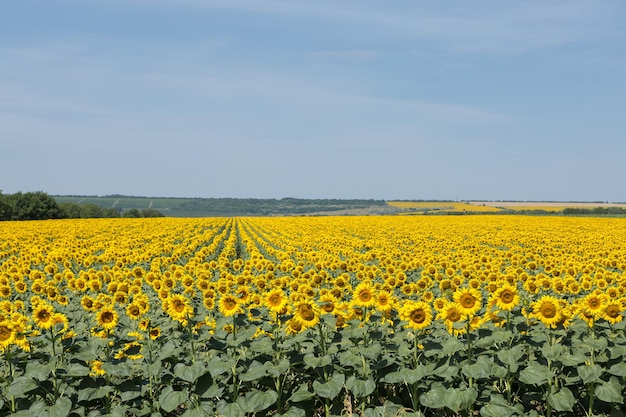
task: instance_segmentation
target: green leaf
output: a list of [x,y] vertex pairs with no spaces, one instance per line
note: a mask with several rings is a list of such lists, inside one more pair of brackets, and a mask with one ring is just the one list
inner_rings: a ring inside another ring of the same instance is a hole
[[110,386],[103,386],[99,387],[86,387],[79,390],[78,395],[78,402],[85,401],[91,401],[105,397],[112,389]]
[[505,399],[500,397],[492,396],[490,401],[480,409],[480,415],[483,417],[509,417],[520,414],[516,408],[511,405],[507,403]]
[[43,381],[48,380],[48,377],[54,367],[53,363],[42,364],[38,362],[32,362],[27,363],[24,375],[30,377],[34,380],[39,381]]
[[626,375],[626,363],[624,362],[620,362],[613,365],[608,369],[608,373],[612,374],[613,375],[621,377],[625,377]]
[[323,357],[318,357],[311,353],[304,355],[303,359],[304,363],[310,368],[314,369],[324,367],[332,364],[332,357],[328,355],[322,356]]
[[50,407],[49,414],[50,417],[67,417],[72,409],[72,402],[69,398],[65,397],[61,397],[56,400],[56,402]]
[[444,356],[450,356],[464,349],[464,344],[457,339],[455,338],[449,338],[445,343],[444,341],[442,348],[442,352]]
[[431,408],[437,409],[445,407],[447,402],[447,398],[448,392],[444,386],[440,384],[433,384],[433,387],[427,392],[420,396],[419,400],[420,404],[426,407]]
[[621,385],[616,377],[611,377],[609,381],[596,386],[595,390],[594,390],[596,397],[602,401],[609,403],[616,403],[623,404],[623,398],[621,390]]
[[353,375],[346,380],[346,386],[350,392],[352,392],[356,398],[363,398],[369,396],[376,388],[376,383],[372,378],[365,380],[358,379]]
[[562,387],[558,392],[547,395],[547,402],[554,410],[559,411],[572,411],[573,407],[576,403],[576,399],[570,390],[566,387]]
[[469,378],[479,379],[490,378],[491,376],[492,362],[485,357],[480,357],[476,362],[470,365],[463,365],[462,369],[463,374]]
[[258,361],[254,360],[250,365],[247,371],[239,376],[240,380],[245,382],[256,381],[260,380],[262,378],[267,375],[267,369],[263,364]]
[[308,392],[307,384],[303,383],[291,396],[289,399],[293,403],[307,401],[314,397],[315,394],[309,391]]
[[290,369],[291,365],[290,361],[286,358],[282,358],[276,365],[271,361],[266,361],[264,364],[267,374],[272,377],[275,378],[285,374]]
[[329,381],[324,383],[321,383],[317,380],[313,382],[313,389],[316,394],[323,398],[332,399],[336,398],[341,391],[343,387],[345,380],[345,374],[338,373],[333,375]]
[[218,357],[214,357],[208,364],[208,368],[212,376],[215,377],[227,372],[231,371],[232,367],[237,363],[233,358],[226,359]]
[[179,362],[174,368],[174,375],[183,380],[191,383],[195,382],[198,378],[204,374],[205,370],[204,364],[201,362],[197,362],[191,365],[186,365]]
[[544,357],[549,360],[554,361],[559,360],[564,354],[567,349],[565,346],[557,344],[553,345],[546,344],[542,346],[541,351]]
[[210,372],[206,372],[206,373],[197,379],[196,384],[194,391],[196,394],[203,398],[211,398],[205,395],[206,393],[213,384],[213,379]]
[[272,405],[275,404],[278,397],[277,391],[270,390],[266,391],[254,390],[246,394],[248,412],[255,413],[259,412],[266,409]]
[[305,417],[307,412],[303,409],[296,407],[290,407],[285,413],[281,414],[275,414],[275,417]]
[[141,394],[141,385],[129,380],[128,380],[121,383],[117,388],[122,402],[127,402],[140,396]]
[[237,417],[244,417],[246,413],[245,411],[237,402],[233,403],[227,403],[224,401],[220,401],[217,405],[216,414],[220,416]]
[[20,376],[15,378],[11,384],[8,388],[5,395],[8,398],[14,397],[16,399],[25,397],[26,393],[37,388],[37,383],[31,378],[27,376]]
[[70,363],[66,369],[67,375],[70,377],[78,378],[88,376],[90,371],[90,368],[81,364],[77,363]]
[[504,364],[510,367],[512,372],[515,372],[520,364],[524,353],[522,347],[518,345],[512,348],[500,350],[496,354],[498,359]]
[[447,407],[456,413],[456,412],[467,409],[473,404],[474,404],[478,396],[478,392],[474,388],[470,388],[463,390],[452,388],[446,389],[446,407]]
[[539,386],[547,383],[548,378],[553,377],[547,366],[536,364],[538,363],[531,363],[528,367],[522,370],[519,375],[519,381],[525,384],[533,385],[537,385]]
[[181,404],[188,400],[189,396],[187,390],[178,391],[174,391],[171,386],[167,386],[161,393],[158,399],[160,407],[167,413],[171,412],[177,408]]
[[604,370],[597,364],[591,365],[582,365],[577,368],[578,375],[581,377],[583,384],[587,384],[597,382],[600,378]]

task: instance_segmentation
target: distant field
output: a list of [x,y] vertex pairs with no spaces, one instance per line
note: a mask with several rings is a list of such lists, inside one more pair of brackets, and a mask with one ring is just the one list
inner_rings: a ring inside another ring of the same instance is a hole
[[556,212],[561,211],[566,208],[580,208],[591,209],[599,207],[615,207],[626,208],[626,204],[622,203],[583,202],[518,202],[470,201],[469,204],[474,205],[483,205],[489,207],[500,208],[517,211],[528,210],[539,210]]
[[485,213],[502,211],[499,208],[491,206],[474,204],[469,204],[464,202],[442,201],[389,201],[387,204],[398,209],[407,211],[411,213],[448,212],[485,212]]

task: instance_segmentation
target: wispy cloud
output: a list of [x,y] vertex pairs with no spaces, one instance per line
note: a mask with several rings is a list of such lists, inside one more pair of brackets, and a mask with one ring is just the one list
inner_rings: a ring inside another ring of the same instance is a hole
[[[594,36],[610,36],[622,30],[619,19],[615,19],[614,24],[607,26],[607,19],[611,20],[611,5],[588,0],[573,0],[550,2],[537,1],[513,2],[485,1],[466,3],[441,3],[435,6],[431,3],[419,2],[380,3],[356,1],[341,2],[320,0],[313,2],[282,0],[258,0],[240,1],[218,0],[131,0],[141,4],[157,4],[174,7],[188,7],[203,10],[216,9],[283,17],[337,21],[369,28],[371,34],[380,37],[390,37],[397,36],[429,39],[440,43],[440,46],[455,50],[516,54],[564,45]],[[368,37],[368,31],[363,31],[362,36]]]

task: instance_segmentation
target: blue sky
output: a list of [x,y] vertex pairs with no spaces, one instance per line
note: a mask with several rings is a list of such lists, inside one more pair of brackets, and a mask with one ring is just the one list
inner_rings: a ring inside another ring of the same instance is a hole
[[0,191],[44,191],[50,194],[270,198],[475,199],[498,200],[626,201],[626,117],[626,4],[622,1],[495,1],[236,0],[19,0],[0,4]]

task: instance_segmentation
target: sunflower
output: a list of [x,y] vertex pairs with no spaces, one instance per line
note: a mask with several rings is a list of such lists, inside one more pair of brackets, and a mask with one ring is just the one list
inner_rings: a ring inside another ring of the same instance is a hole
[[461,307],[458,303],[454,302],[448,302],[438,315],[438,318],[442,320],[448,331],[448,332],[456,335],[463,330],[455,328],[455,325],[465,318],[463,317],[465,316]]
[[93,360],[89,362],[90,367],[90,371],[89,375],[93,377],[102,376],[106,374],[105,370],[103,369],[102,368],[103,362],[98,360]]
[[103,306],[100,310],[96,315],[96,320],[99,326],[105,330],[110,331],[116,327],[119,317],[118,313],[110,306]]
[[362,282],[355,287],[353,291],[352,297],[352,301],[354,305],[361,307],[372,307],[375,303],[375,299],[373,286],[368,282]]
[[562,317],[559,300],[554,297],[548,295],[544,295],[538,300],[532,303],[531,307],[533,311],[531,316],[539,320],[548,327],[554,328],[561,321]]
[[433,316],[431,307],[428,303],[421,301],[414,301],[408,300],[399,311],[401,320],[407,321],[407,327],[415,329],[424,329],[432,323]]
[[320,315],[319,306],[310,300],[303,300],[295,304],[294,309],[294,317],[301,323],[304,328],[308,328],[313,326],[319,323]]
[[185,322],[189,318],[193,316],[194,312],[193,307],[192,307],[188,298],[181,294],[173,294],[165,301],[166,305],[166,309],[167,314],[175,320],[181,322]]
[[239,314],[244,312],[239,303],[239,299],[233,295],[227,294],[223,294],[220,298],[218,307],[220,312],[227,317],[234,316],[235,314]]
[[33,320],[36,326],[43,330],[51,328],[54,324],[53,318],[54,312],[53,307],[46,303],[42,302],[37,306],[33,312]]
[[0,321],[0,350],[3,351],[14,342],[15,338],[15,333],[10,323],[6,321]]
[[142,315],[142,310],[140,306],[135,302],[134,302],[127,304],[126,310],[126,314],[130,319],[135,320],[139,320],[139,319]]
[[386,313],[390,311],[395,307],[396,303],[395,297],[393,295],[390,291],[382,290],[375,295],[375,308],[379,311]]
[[508,284],[504,284],[495,292],[493,296],[495,301],[496,306],[503,311],[510,311],[514,309],[520,303],[520,299],[517,288],[513,286]]
[[580,300],[579,308],[584,308],[586,315],[592,315],[596,319],[602,316],[605,309],[606,302],[606,298],[604,294],[594,292],[587,295]]
[[322,314],[334,314],[337,310],[336,304],[338,300],[332,294],[328,293],[320,296],[319,303]]
[[262,299],[265,306],[271,311],[278,314],[282,312],[284,308],[287,305],[288,299],[281,288],[276,288],[266,293],[265,293]]
[[151,340],[154,340],[161,336],[161,331],[159,327],[154,327],[149,330],[149,336]]
[[453,299],[457,304],[460,311],[463,316],[472,316],[479,312],[482,306],[482,296],[479,290],[472,288],[460,288],[455,291],[453,295]]
[[602,316],[603,319],[607,321],[611,324],[615,324],[622,321],[623,317],[622,313],[623,309],[622,303],[618,300],[610,300],[605,304]]

